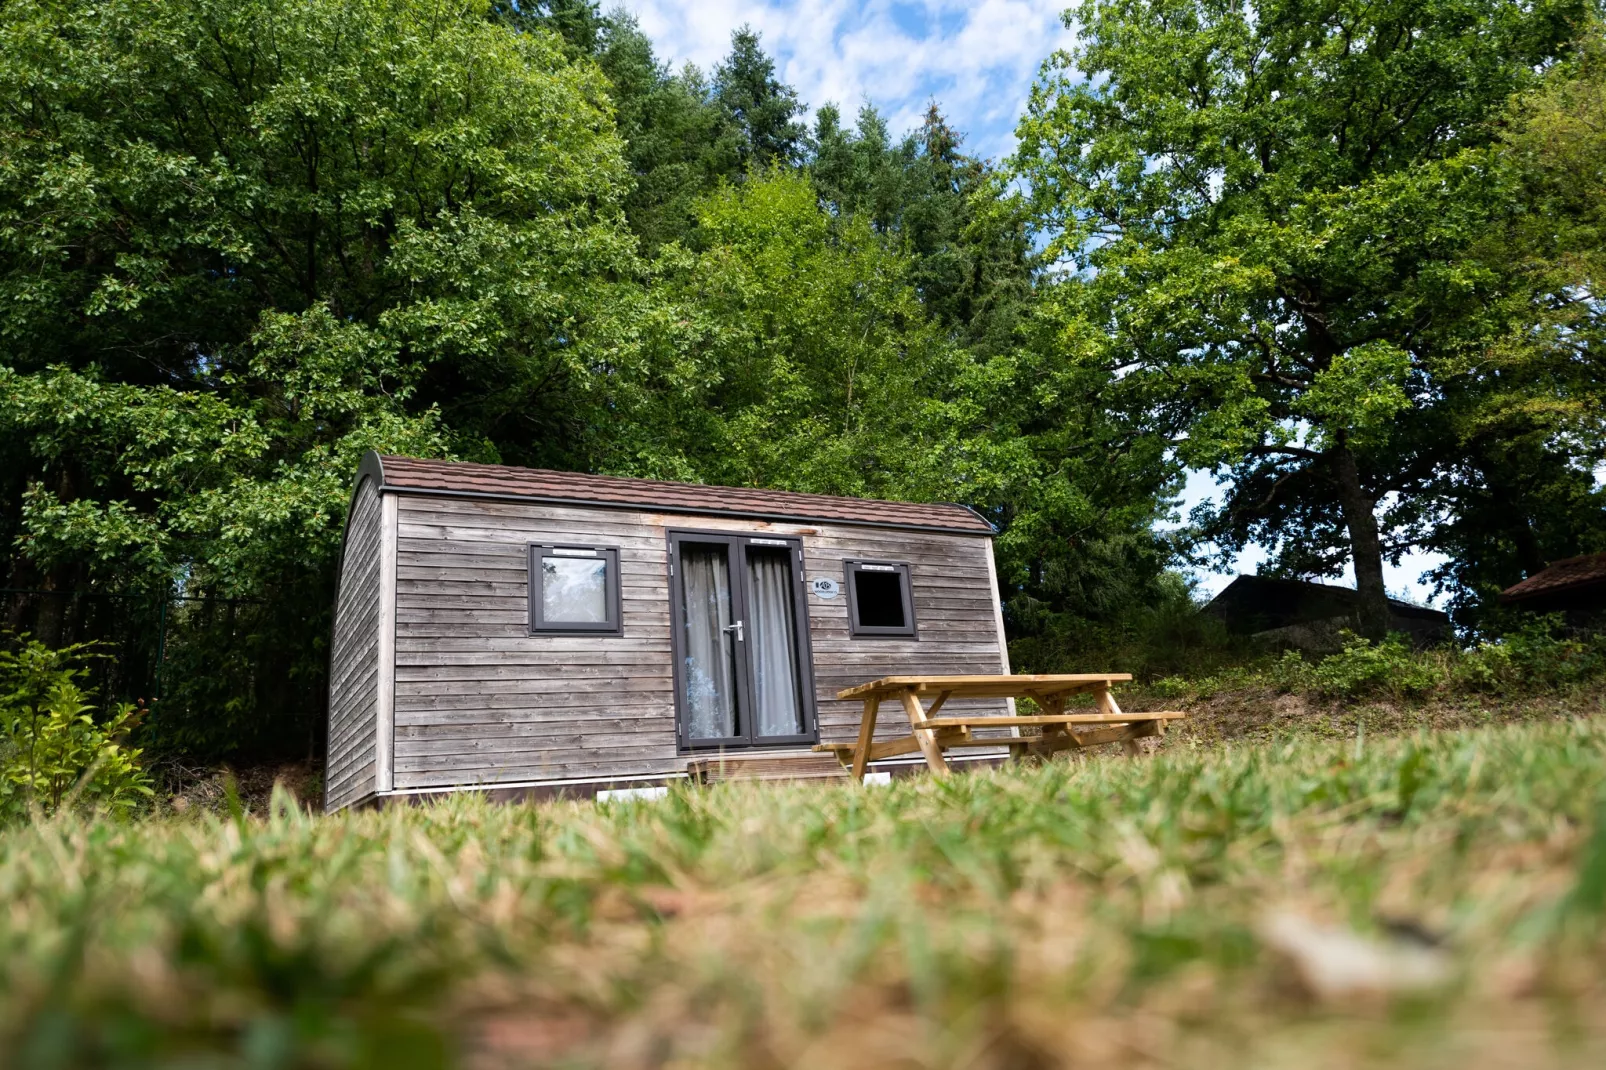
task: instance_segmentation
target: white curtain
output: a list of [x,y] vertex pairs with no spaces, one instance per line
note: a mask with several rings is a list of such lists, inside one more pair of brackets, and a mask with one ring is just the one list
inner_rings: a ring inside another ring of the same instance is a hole
[[793,736],[803,733],[795,652],[792,573],[788,549],[748,548],[748,598],[747,644],[752,663],[752,697],[756,712],[757,736]]
[[730,580],[726,549],[722,546],[683,545],[679,559],[685,620],[684,679],[686,691],[685,702],[690,737],[697,739],[730,737],[736,734],[736,709],[732,649],[735,638],[724,630],[732,624]]

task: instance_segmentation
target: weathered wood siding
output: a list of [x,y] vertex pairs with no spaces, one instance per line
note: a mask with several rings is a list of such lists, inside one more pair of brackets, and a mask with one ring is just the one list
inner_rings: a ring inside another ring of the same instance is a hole
[[343,549],[330,667],[330,694],[325,799],[326,810],[333,811],[356,802],[376,791],[376,759],[380,600],[381,496],[372,479],[364,479],[354,496]]
[[[398,502],[394,788],[403,790],[466,784],[683,774],[689,756],[677,752],[671,650],[667,531],[674,530],[730,531],[802,537],[806,575],[843,579],[843,562],[852,557],[910,562],[919,639],[850,639],[846,599],[807,596],[821,739],[847,741],[856,735],[860,704],[835,701],[836,690],[890,673],[997,673],[1003,666],[984,537],[917,533],[844,525],[765,522],[559,505],[403,495]],[[534,541],[618,546],[620,550],[622,636],[529,636],[526,546]],[[888,710],[879,736],[893,736],[908,730],[900,712]],[[1001,702],[980,705],[1005,713]]]

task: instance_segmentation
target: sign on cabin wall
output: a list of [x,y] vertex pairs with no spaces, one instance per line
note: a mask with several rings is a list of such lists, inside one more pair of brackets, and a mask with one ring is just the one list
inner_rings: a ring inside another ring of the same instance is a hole
[[810,588],[817,597],[824,599],[835,599],[840,592],[839,582],[834,578],[828,577],[815,577],[810,582]]

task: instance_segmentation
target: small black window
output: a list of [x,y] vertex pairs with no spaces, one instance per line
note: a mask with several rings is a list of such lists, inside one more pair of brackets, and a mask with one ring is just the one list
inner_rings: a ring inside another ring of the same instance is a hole
[[533,633],[562,633],[621,634],[618,553],[616,548],[552,545],[531,545],[529,571],[530,628]]
[[845,563],[851,635],[858,637],[914,637],[916,633],[908,564],[851,560]]

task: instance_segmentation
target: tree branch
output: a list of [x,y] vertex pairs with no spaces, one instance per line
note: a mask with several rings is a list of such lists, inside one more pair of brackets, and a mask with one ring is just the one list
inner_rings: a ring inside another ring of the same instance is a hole
[[1300,447],[1260,445],[1251,448],[1248,452],[1251,456],[1272,456],[1281,455],[1297,457],[1314,461],[1324,460],[1326,454]]

